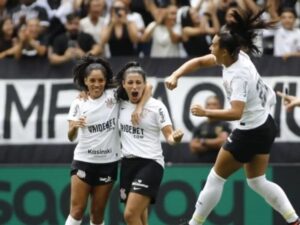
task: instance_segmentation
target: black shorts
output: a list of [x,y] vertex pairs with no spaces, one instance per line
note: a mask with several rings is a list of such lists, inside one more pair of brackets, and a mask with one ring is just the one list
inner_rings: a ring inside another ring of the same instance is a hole
[[129,193],[132,192],[138,193],[142,195],[149,196],[151,200],[151,204],[154,204],[155,202],[162,179],[164,170],[162,166],[155,161],[150,159],[138,158],[123,158],[121,162],[120,183],[120,198],[121,202],[126,202]]
[[230,135],[223,146],[223,148],[231,153],[238,162],[245,163],[250,162],[254,155],[261,154],[269,154],[273,143],[277,133],[277,128],[274,119],[269,115],[265,123],[258,127],[250,130],[245,130],[235,129]]
[[96,164],[73,160],[71,168],[71,176],[76,175],[83,181],[88,184],[92,186],[103,185],[108,184],[113,182],[117,179],[118,167],[118,161],[116,162],[101,164]]

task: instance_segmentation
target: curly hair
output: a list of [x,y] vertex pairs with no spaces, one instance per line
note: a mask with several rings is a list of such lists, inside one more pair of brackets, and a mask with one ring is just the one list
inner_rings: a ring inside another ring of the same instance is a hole
[[118,86],[116,93],[116,99],[121,100],[128,100],[129,98],[127,94],[125,89],[124,89],[122,84],[125,79],[127,74],[130,73],[136,73],[140,74],[143,78],[143,79],[146,84],[146,73],[138,62],[134,61],[130,61],[132,62],[128,62],[118,73],[116,77],[116,79]]
[[87,86],[86,86],[84,81],[87,76],[94,70],[100,70],[104,75],[106,79],[105,89],[109,88],[114,86],[113,79],[113,73],[109,63],[105,60],[102,58],[91,55],[86,55],[79,60],[77,65],[75,66],[73,71],[74,79],[74,83],[81,89],[86,91],[87,90]]

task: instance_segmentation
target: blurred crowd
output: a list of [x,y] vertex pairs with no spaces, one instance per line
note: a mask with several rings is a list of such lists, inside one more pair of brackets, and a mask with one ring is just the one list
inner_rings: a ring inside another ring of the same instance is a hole
[[108,57],[122,56],[153,57],[188,57],[199,56],[209,53],[209,48],[213,35],[219,31],[222,26],[232,20],[232,14],[234,10],[245,9],[254,13],[265,7],[266,11],[263,15],[265,20],[275,21],[275,25],[273,29],[266,30],[258,34],[257,43],[261,50],[262,54],[272,55],[285,58],[300,56],[300,32],[299,25],[300,1],[294,0],[8,0],[0,0],[0,59],[9,57],[17,59],[43,57],[49,59],[50,64],[59,64],[73,60],[88,53]]

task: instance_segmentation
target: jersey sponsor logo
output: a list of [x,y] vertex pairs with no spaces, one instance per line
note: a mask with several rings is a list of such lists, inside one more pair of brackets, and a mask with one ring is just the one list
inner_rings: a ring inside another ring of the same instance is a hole
[[99,181],[106,183],[112,182],[112,178],[109,176],[107,177],[99,177]]
[[116,118],[113,118],[111,119],[106,122],[100,124],[92,125],[88,126],[88,129],[90,133],[94,133],[99,132],[108,131],[114,129],[116,125]]
[[88,154],[100,155],[104,154],[108,154],[112,153],[112,149],[110,148],[106,149],[97,149],[99,150],[93,149],[88,149]]
[[143,182],[140,178],[139,180],[132,182],[132,186],[134,187],[145,188],[149,188],[149,185],[143,183]]
[[144,138],[144,129],[139,127],[135,127],[130,125],[124,124],[121,123],[120,125],[122,133],[123,132],[129,133],[134,135],[132,136],[137,139],[141,139]]

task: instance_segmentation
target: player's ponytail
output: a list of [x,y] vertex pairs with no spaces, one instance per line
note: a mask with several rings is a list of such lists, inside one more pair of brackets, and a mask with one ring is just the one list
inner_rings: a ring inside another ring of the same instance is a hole
[[255,44],[255,40],[258,34],[258,30],[272,27],[274,23],[272,22],[267,22],[261,19],[261,15],[264,13],[265,9],[260,10],[257,14],[253,14],[252,12],[239,9],[240,10],[234,10],[232,15],[234,19],[229,23],[220,31],[218,35],[220,38],[220,48],[224,48],[227,49],[231,56],[235,58],[241,49],[242,49],[250,53],[259,53],[260,51]]

